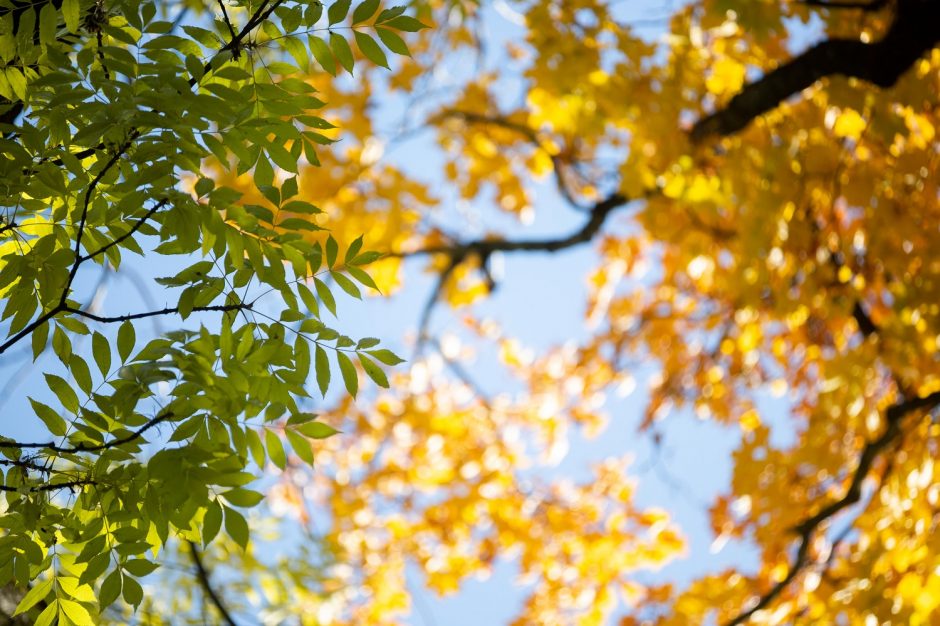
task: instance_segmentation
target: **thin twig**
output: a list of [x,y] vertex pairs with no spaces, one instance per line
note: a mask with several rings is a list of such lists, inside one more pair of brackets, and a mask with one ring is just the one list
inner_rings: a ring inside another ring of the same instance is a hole
[[[233,38],[238,37],[232,23],[230,20],[224,0],[217,0],[223,16],[224,21],[229,30],[230,34]],[[233,55],[234,58],[238,59],[237,50]]]
[[[158,316],[176,314],[180,313],[179,307],[168,307],[160,310],[114,316],[102,316],[90,313],[81,309],[66,307],[61,312],[66,312],[101,323],[116,323]],[[191,309],[192,312],[208,312],[212,311],[227,312],[243,310],[252,308],[251,302],[242,304],[218,305],[197,306]]]
[[197,579],[208,597],[219,613],[224,623],[230,626],[237,626],[227,609],[221,598],[211,584],[209,577],[209,573],[202,559],[198,548],[194,542],[190,541],[188,543],[192,560],[196,568]]

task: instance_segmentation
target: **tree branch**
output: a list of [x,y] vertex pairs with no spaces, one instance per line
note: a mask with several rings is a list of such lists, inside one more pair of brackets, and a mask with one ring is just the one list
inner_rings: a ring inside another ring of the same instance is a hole
[[726,623],[725,626],[739,626],[745,623],[757,612],[769,606],[807,565],[809,548],[819,527],[825,522],[860,500],[863,483],[877,458],[886,448],[902,434],[901,421],[907,414],[919,410],[935,408],[940,402],[940,390],[923,397],[916,397],[898,403],[888,408],[885,415],[887,426],[883,434],[865,445],[848,488],[843,496],[823,507],[816,513],[799,524],[795,529],[799,537],[799,545],[797,555],[786,576],[759,598],[758,602]]
[[[204,75],[211,72],[215,63],[225,52],[231,52],[233,58],[237,58],[243,42],[254,29],[270,17],[276,8],[282,4],[284,0],[276,0],[269,6],[269,0],[263,0],[243,28],[204,65]],[[190,87],[193,87],[198,83],[198,79],[194,75],[189,81]]]
[[[220,7],[224,22],[228,29],[233,40],[237,35],[232,23],[230,20],[224,0],[217,0],[219,7]],[[238,58],[237,54],[233,54],[233,57],[237,59]]]
[[122,144],[94,177],[85,192],[82,209],[75,240],[74,253],[75,257],[60,299],[59,308],[64,307],[79,268],[83,261],[80,249],[87,217],[88,210],[92,195],[100,182],[125,153],[130,146],[131,141],[127,140]]
[[95,251],[88,254],[81,258],[81,263],[94,258],[104,253],[109,249],[118,245],[129,238],[140,229],[147,220],[169,202],[168,197],[160,200],[157,204],[150,209],[133,225],[129,231]]
[[876,43],[864,43],[858,40],[834,39],[823,41],[768,73],[756,81],[748,84],[722,108],[696,122],[689,135],[694,142],[700,142],[711,136],[729,136],[743,129],[759,116],[773,109],[790,97],[811,86],[820,79],[834,75],[857,78],[884,88],[892,86],[913,63],[940,42],[940,3],[933,0],[897,0],[895,19],[884,37]]
[[174,412],[166,412],[152,418],[139,428],[126,436],[100,444],[90,445],[83,443],[68,447],[59,445],[54,442],[38,443],[26,443],[11,441],[0,441],[0,449],[38,449],[49,450],[61,454],[75,454],[85,452],[97,452],[132,442],[139,438],[145,433],[156,426],[175,417]]
[[196,568],[197,579],[205,592],[207,596],[220,614],[223,622],[229,626],[237,626],[219,595],[212,586],[209,577],[209,573],[202,559],[198,548],[195,543],[190,541],[188,543],[190,550],[191,557]]
[[34,493],[56,491],[62,489],[72,489],[79,487],[98,484],[98,482],[91,479],[76,479],[59,483],[49,483],[40,485],[26,486],[28,485],[18,486],[0,485],[0,491],[16,493],[27,492]]
[[419,322],[415,348],[415,358],[421,353],[425,342],[429,338],[428,331],[434,307],[440,298],[445,284],[448,279],[459,264],[464,259],[461,257],[452,256],[448,265],[439,275],[431,292],[423,308]]
[[878,328],[873,321],[870,316],[865,310],[860,302],[856,301],[853,308],[852,315],[856,322],[862,335],[866,338],[870,337],[878,332]]
[[844,2],[837,0],[833,1],[825,0],[800,0],[799,3],[807,6],[818,7],[828,9],[857,9],[874,12],[879,10],[888,5],[889,0],[870,0],[866,2],[865,0],[856,1],[848,0]]
[[473,254],[484,259],[494,252],[538,251],[545,252],[554,252],[588,242],[598,233],[608,217],[615,210],[635,200],[615,193],[591,207],[589,219],[582,227],[568,235],[560,238],[523,240],[483,239],[450,245],[431,246],[407,252],[392,252],[389,256],[402,257],[436,254],[446,254],[452,259],[464,260]]
[[[160,310],[114,316],[102,316],[85,311],[81,309],[70,307],[64,307],[60,311],[69,313],[101,323],[116,323],[158,316],[176,314],[180,313],[179,307],[168,307]],[[227,312],[246,310],[252,310],[252,303],[243,303],[239,304],[198,306],[191,309],[192,312],[208,312],[212,311]]]

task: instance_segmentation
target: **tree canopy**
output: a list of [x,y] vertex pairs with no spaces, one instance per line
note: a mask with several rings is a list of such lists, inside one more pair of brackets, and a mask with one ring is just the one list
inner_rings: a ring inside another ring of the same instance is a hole
[[[416,0],[401,8],[375,0],[144,0],[0,0],[0,295],[3,305],[0,363],[8,375],[0,437],[0,611],[21,623],[416,624],[416,585],[446,596],[509,561],[521,577],[516,624],[928,624],[940,605],[940,550],[937,545],[940,364],[940,168],[940,3],[930,0],[715,0],[639,5],[598,0]],[[731,459],[712,459],[707,438],[695,455],[730,465],[728,482],[703,505],[714,548],[733,542],[755,561],[714,567],[664,498],[654,506],[637,494],[647,476],[631,463],[629,441],[613,456],[589,454],[626,404],[635,416],[635,435],[661,451],[675,432],[701,421],[735,441]],[[492,310],[523,257],[546,267],[540,290],[568,294],[583,321],[529,346],[510,329],[554,314],[534,296],[524,310]],[[376,307],[371,296],[417,301],[414,338],[349,336],[343,298],[365,296],[355,311]],[[584,288],[549,274],[577,249],[592,250]],[[597,461],[589,474],[567,475],[557,466],[573,444]],[[670,580],[668,563],[701,562],[691,580]]]

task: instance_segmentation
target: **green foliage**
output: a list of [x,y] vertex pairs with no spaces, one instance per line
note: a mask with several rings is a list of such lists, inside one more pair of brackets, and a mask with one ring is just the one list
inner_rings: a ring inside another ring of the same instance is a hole
[[[251,539],[243,509],[258,505],[263,495],[249,486],[267,461],[286,467],[285,438],[299,459],[312,464],[317,441],[337,432],[306,411],[308,379],[315,378],[321,395],[329,390],[331,353],[350,394],[358,390],[358,374],[349,355],[356,355],[368,377],[385,387],[387,377],[372,359],[391,365],[399,359],[370,339],[355,341],[321,320],[321,308],[337,315],[331,283],[360,298],[359,286],[376,287],[364,268],[378,256],[361,250],[361,239],[342,252],[331,236],[323,248],[315,238],[317,207],[296,198],[298,160],[316,161],[316,147],[330,141],[320,132],[333,126],[319,115],[324,104],[304,77],[311,59],[328,72],[355,67],[348,34],[369,61],[388,66],[380,41],[396,55],[408,52],[394,32],[422,27],[399,9],[380,11],[375,0],[333,2],[324,15],[322,4],[287,0],[207,2],[196,11],[154,1],[118,0],[102,5],[86,0],[0,3],[0,291],[5,339],[0,340],[0,359],[15,359],[23,343],[35,360],[50,349],[56,359],[43,361],[48,392],[30,400],[37,439],[27,442],[1,437],[0,585],[14,584],[25,590],[16,612],[30,614],[37,624],[91,624],[107,606],[121,601],[136,608],[144,597],[139,581],[160,565],[163,546],[172,538],[205,545],[223,531],[243,549]],[[89,276],[120,270],[128,254],[175,258],[153,266],[180,268],[157,281],[175,301],[163,308],[128,305],[128,310],[106,315],[94,308]],[[203,163],[211,157],[236,175],[249,174],[268,203],[264,206],[241,203],[240,193],[203,175]],[[182,327],[151,338],[137,324],[186,320]],[[351,9],[355,30],[328,30],[346,20]],[[168,12],[189,11],[186,25]]]

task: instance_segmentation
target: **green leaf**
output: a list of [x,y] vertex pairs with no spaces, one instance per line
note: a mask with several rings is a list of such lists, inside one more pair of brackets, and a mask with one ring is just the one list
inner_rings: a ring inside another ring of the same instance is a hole
[[194,189],[199,197],[205,196],[211,192],[215,188],[215,183],[211,178],[200,177],[196,183]]
[[[260,187],[273,185],[274,177],[274,170],[268,157],[263,153],[256,163],[253,177],[256,185]],[[271,152],[267,152],[268,156]]]
[[329,384],[331,375],[327,352],[318,344],[315,351],[315,366],[317,382],[322,395],[325,397]]
[[336,314],[336,309],[335,300],[331,292],[324,282],[317,278],[314,278],[314,285],[318,296],[326,307],[335,317]]
[[393,19],[383,22],[383,25],[398,30],[409,32],[415,32],[429,27],[412,17],[406,15],[402,15]]
[[122,577],[119,570],[115,570],[108,575],[104,580],[99,590],[98,600],[101,607],[105,608],[109,606],[120,596],[122,589]]
[[331,33],[330,38],[330,43],[333,53],[344,69],[351,74],[353,73],[354,59],[351,48],[345,38],[336,33]]
[[277,468],[283,470],[286,466],[286,454],[279,436],[274,432],[265,428],[265,440],[268,456]]
[[235,510],[226,506],[224,509],[224,524],[227,534],[244,550],[247,546],[249,535],[249,528],[245,517]]
[[194,55],[188,54],[185,59],[185,66],[190,75],[192,80],[198,81],[201,80],[204,75],[205,67],[203,63]]
[[57,617],[58,615],[58,600],[52,600],[40,614],[35,621],[34,626],[51,626]]
[[351,396],[356,397],[358,390],[358,375],[354,366],[350,358],[344,352],[338,351],[336,353],[338,363],[346,389]]
[[389,388],[389,382],[383,370],[363,354],[359,352],[358,357],[363,368],[367,375],[377,384],[381,387],[385,388]]
[[218,533],[221,527],[222,521],[222,508],[218,500],[212,500],[208,505],[205,513],[203,517],[202,528],[202,540],[204,546],[208,546]]
[[374,251],[367,251],[360,254],[354,259],[351,262],[352,265],[360,266],[369,264],[383,257],[381,253]]
[[327,237],[326,246],[327,264],[329,268],[333,268],[337,259],[338,251],[338,245],[335,239],[331,235]]
[[45,322],[33,331],[31,340],[32,344],[33,360],[34,362],[42,353],[45,349],[47,343],[50,326],[49,322]]
[[295,371],[300,380],[305,381],[309,374],[310,362],[310,348],[307,339],[298,334],[294,346]]
[[4,70],[4,75],[12,88],[15,98],[19,100],[26,100],[27,81],[21,70],[15,67],[6,67]]
[[400,358],[391,351],[386,349],[380,349],[376,350],[368,350],[366,353],[383,364],[392,366],[404,362],[404,360]]
[[266,457],[263,445],[261,439],[256,430],[250,428],[246,430],[246,437],[250,453],[253,460],[259,467],[263,467],[265,462]]
[[350,6],[352,0],[338,0],[329,7],[327,12],[328,20],[328,24],[331,26],[341,22],[347,16]]
[[344,256],[344,264],[350,264],[352,261],[358,254],[362,247],[363,243],[363,236],[361,235],[351,243]]
[[361,299],[361,292],[352,281],[341,273],[336,272],[332,273],[332,277],[344,292],[357,299]]
[[356,350],[363,350],[375,347],[375,346],[379,345],[380,341],[378,338],[369,337],[365,337],[360,339],[356,344]]
[[60,597],[59,602],[61,611],[77,626],[91,626],[94,622],[93,618],[86,608],[77,602],[69,600]]
[[352,20],[352,24],[355,25],[365,21],[374,15],[378,8],[380,0],[365,0],[357,6],[353,13]]
[[66,27],[71,33],[79,33],[80,17],[80,0],[63,0],[61,7],[62,12]]
[[145,559],[131,559],[122,564],[123,569],[138,577],[143,577],[153,572],[158,568],[157,564]]
[[287,438],[290,443],[293,450],[298,457],[307,464],[312,465],[314,461],[314,455],[309,440],[302,436],[294,430],[288,429],[286,433]]
[[282,199],[287,199],[297,195],[299,191],[297,177],[296,176],[286,179],[281,186],[281,193]]
[[242,267],[244,263],[245,257],[243,235],[234,228],[227,228],[225,234],[225,238],[227,245],[228,258],[234,268],[238,269]]
[[352,266],[348,266],[345,271],[360,283],[376,291],[380,290],[369,274],[360,268]]
[[387,48],[393,52],[402,56],[411,56],[406,43],[398,34],[393,31],[383,27],[377,27],[376,31],[379,38]]
[[85,394],[90,394],[92,390],[92,378],[87,364],[82,358],[77,355],[73,354],[69,363],[69,367],[72,375],[78,385]]
[[228,491],[221,494],[231,505],[242,507],[253,507],[257,505],[263,500],[264,496],[260,493],[255,491],[242,488],[237,488]]
[[386,55],[375,41],[369,35],[355,30],[354,34],[357,45],[364,56],[377,65],[388,69],[389,67]]
[[84,571],[82,571],[79,581],[80,584],[85,585],[90,583],[96,580],[107,570],[111,563],[111,553],[107,551],[93,557],[88,563]]
[[376,19],[377,24],[385,22],[398,16],[404,13],[407,8],[406,6],[395,6],[390,8],[382,10]]
[[50,578],[33,586],[23,597],[17,606],[13,614],[14,616],[26,612],[48,596],[52,590],[54,579]]
[[129,321],[124,321],[120,326],[117,337],[117,346],[119,355],[122,363],[126,363],[134,347],[136,340],[134,325]]
[[316,60],[325,71],[334,76],[336,75],[336,62],[332,51],[327,43],[320,38],[310,35],[308,41],[311,52]]
[[315,296],[313,294],[307,286],[301,283],[298,283],[296,289],[301,298],[311,315],[315,316],[319,316],[319,306]]
[[135,607],[139,606],[143,598],[143,590],[141,586],[133,577],[124,574],[123,581],[122,596],[127,603]]
[[111,349],[108,340],[100,333],[96,331],[92,336],[92,346],[93,356],[98,368],[102,375],[106,377],[110,371],[111,359]]
[[46,373],[44,376],[49,387],[57,397],[67,411],[74,413],[78,412],[79,404],[78,397],[71,385],[62,378],[58,376]]
[[329,425],[319,421],[314,421],[302,425],[297,428],[298,431],[309,437],[316,439],[324,439],[341,432]]

